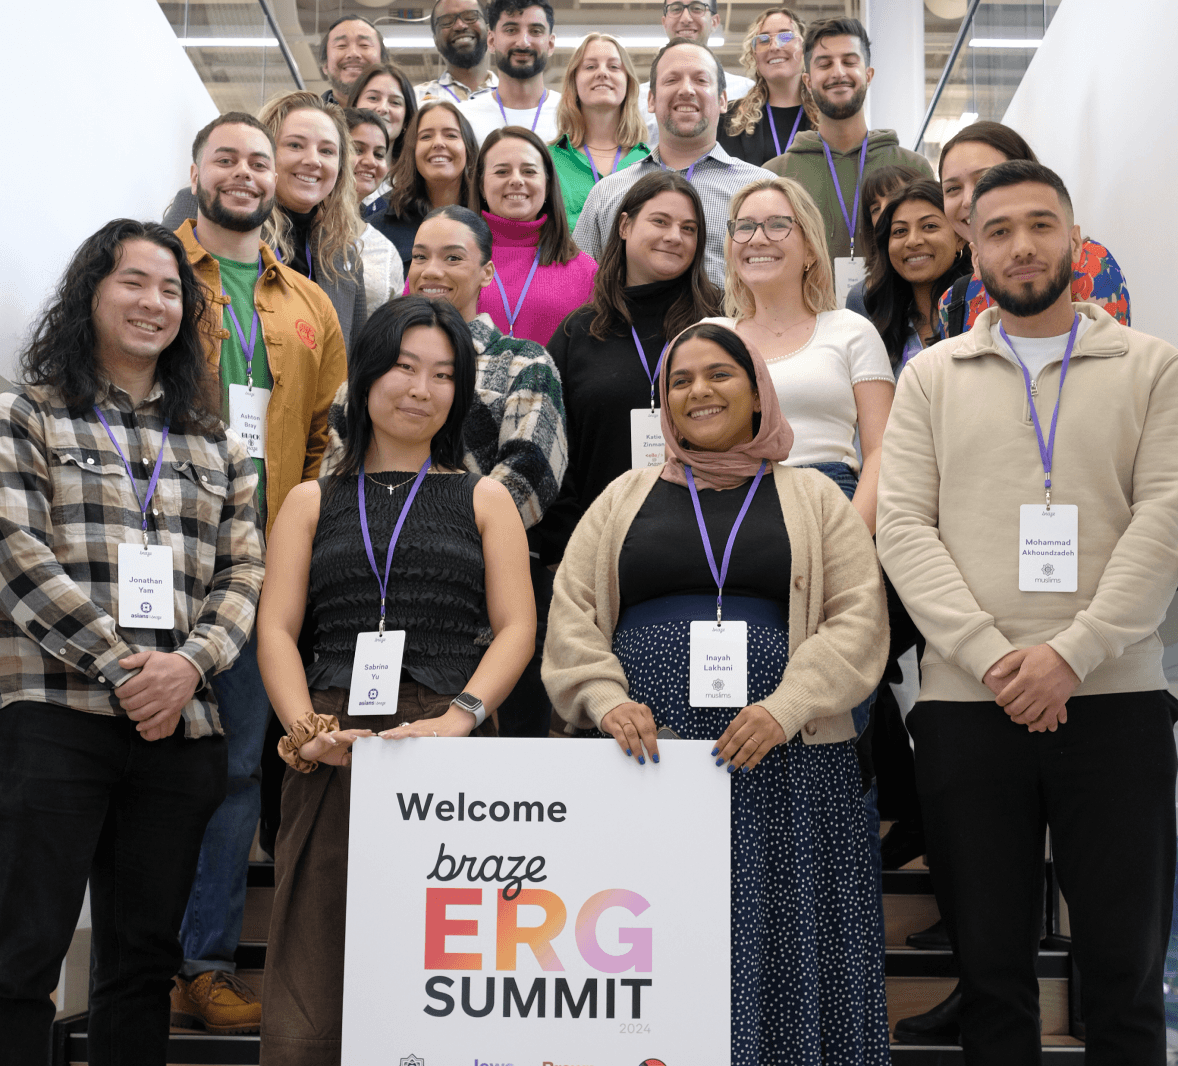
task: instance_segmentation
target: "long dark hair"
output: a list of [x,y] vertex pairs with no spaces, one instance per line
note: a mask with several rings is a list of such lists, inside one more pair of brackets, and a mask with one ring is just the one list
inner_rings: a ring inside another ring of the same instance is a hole
[[874,226],[871,221],[870,208],[879,197],[889,198],[910,182],[920,179],[922,175],[915,168],[899,164],[887,164],[864,174],[860,189],[859,234],[856,238],[857,245],[863,247],[868,283],[875,278],[879,269],[879,260],[874,238]]
[[491,260],[493,252],[493,238],[489,225],[481,214],[459,205],[446,205],[434,209],[422,220],[422,224],[437,216],[458,222],[467,228],[471,233],[479,250],[480,266],[484,265]]
[[59,282],[53,298],[32,329],[29,342],[19,357],[24,382],[55,389],[74,417],[80,417],[92,407],[102,386],[97,358],[97,341],[93,318],[95,296],[100,282],[117,270],[127,241],[145,240],[170,252],[176,261],[182,299],[182,312],[178,336],[158,355],[155,378],[162,388],[161,417],[179,431],[211,432],[218,424],[221,407],[206,355],[212,342],[206,321],[208,303],[178,236],[157,223],[115,218],[80,245]]
[[704,266],[707,236],[705,215],[698,192],[678,171],[667,170],[654,172],[640,178],[624,196],[615,214],[613,226],[600,259],[593,290],[588,307],[594,316],[589,327],[590,336],[603,340],[631,326],[633,321],[623,293],[627,283],[626,245],[620,234],[620,217],[623,212],[632,221],[648,201],[665,191],[680,192],[691,201],[698,225],[696,249],[691,263],[682,276],[686,279],[678,296],[666,311],[662,334],[669,338],[702,319],[719,313],[721,293],[709,279]]
[[[920,179],[904,186],[889,202],[878,219],[874,236],[877,254],[878,274],[870,283],[864,295],[864,304],[884,342],[892,367],[896,366],[902,357],[914,313],[926,310],[918,308],[911,283],[901,276],[892,263],[889,250],[891,227],[895,212],[900,205],[914,201],[926,202],[944,212],[944,203],[939,184],[927,179]],[[952,283],[970,269],[958,255],[944,273],[933,283],[928,314],[933,315],[941,296]]]
[[994,121],[980,120],[963,128],[943,145],[938,166],[938,177],[943,177],[943,163],[949,152],[958,145],[964,143],[980,143],[985,144],[1003,154],[1007,160],[1025,160],[1038,163],[1037,157],[1026,140],[1016,131],[1010,127]]
[[373,383],[391,369],[400,353],[405,331],[418,326],[436,327],[446,335],[454,353],[454,396],[446,421],[430,441],[431,461],[439,468],[461,470],[464,466],[463,424],[474,400],[476,355],[468,326],[454,307],[444,300],[433,301],[421,296],[408,295],[391,299],[374,311],[354,340],[348,359],[348,386],[344,452],[334,476],[345,477],[358,472],[372,439],[372,425],[367,408],[367,398]]
[[481,209],[489,212],[488,204],[483,194],[487,152],[505,138],[516,138],[529,144],[538,152],[544,167],[546,179],[546,194],[539,213],[547,217],[541,227],[539,241],[540,265],[568,264],[580,253],[573,240],[569,228],[559,181],[556,175],[553,160],[547,145],[532,131],[520,126],[507,126],[494,130],[487,136],[477,157],[474,180],[475,194]]
[[405,135],[411,121],[418,109],[416,94],[409,78],[403,70],[391,62],[383,62],[378,64],[371,64],[363,69],[349,92],[345,107],[354,109],[359,107],[358,101],[368,82],[374,77],[380,74],[388,74],[400,85],[405,105],[405,117],[400,131],[396,138],[392,139],[389,152],[390,163],[399,158],[405,141]]
[[390,172],[392,187],[386,216],[394,221],[408,214],[427,215],[432,208],[426,183],[416,168],[416,144],[421,120],[435,108],[444,108],[453,114],[458,124],[466,155],[460,187],[459,203],[477,211],[477,196],[474,173],[479,147],[470,123],[453,102],[439,99],[426,101],[406,125],[405,134],[405,149]]
[[[700,339],[716,344],[742,368],[748,377],[754,397],[759,396],[755,364],[742,338],[731,328],[714,323],[697,323],[684,330],[677,336],[664,361],[661,374],[669,395],[669,381],[675,354],[687,340]],[[761,412],[753,412],[752,427],[754,437],[760,432]],[[684,441],[686,448],[691,446]],[[777,403],[775,396],[771,401]]]

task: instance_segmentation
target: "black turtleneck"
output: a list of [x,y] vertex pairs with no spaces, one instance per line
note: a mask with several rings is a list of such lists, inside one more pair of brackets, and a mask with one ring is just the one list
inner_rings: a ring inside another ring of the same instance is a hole
[[[650,406],[650,380],[643,368],[629,326],[613,332],[604,342],[588,334],[593,312],[586,306],[570,314],[550,339],[548,349],[560,373],[567,421],[569,464],[560,495],[539,525],[537,535],[543,563],[558,561],[577,522],[603,489],[631,466],[630,437],[630,410]],[[625,297],[652,374],[666,340],[662,327],[667,310],[682,290],[683,277],[625,289]]]
[[284,207],[281,209],[292,224],[291,236],[292,258],[286,265],[305,277],[310,277],[310,265],[307,258],[307,249],[318,210],[318,205],[309,212],[300,213]]

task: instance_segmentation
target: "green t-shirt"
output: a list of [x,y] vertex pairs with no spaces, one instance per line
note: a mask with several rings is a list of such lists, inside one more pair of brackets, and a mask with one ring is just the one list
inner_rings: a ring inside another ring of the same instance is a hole
[[[214,255],[219,265],[222,284],[248,344],[254,313],[254,293],[259,274],[257,261],[246,264]],[[230,334],[222,343],[220,365],[223,421],[229,423],[229,385],[247,385],[246,357],[227,305],[223,312],[223,326]],[[259,322],[251,366],[254,388],[272,389],[272,383],[261,326]],[[264,460],[255,458],[254,462],[258,473],[258,507],[263,524],[266,520],[266,476]]]

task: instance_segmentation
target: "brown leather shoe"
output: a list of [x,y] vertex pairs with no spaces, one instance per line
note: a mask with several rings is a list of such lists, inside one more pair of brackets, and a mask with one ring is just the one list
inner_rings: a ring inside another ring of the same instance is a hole
[[224,1034],[256,1033],[260,1028],[261,1003],[251,989],[239,977],[220,971],[205,971],[189,981],[176,975],[171,996],[171,1025],[185,1028],[203,1028],[210,1032]]

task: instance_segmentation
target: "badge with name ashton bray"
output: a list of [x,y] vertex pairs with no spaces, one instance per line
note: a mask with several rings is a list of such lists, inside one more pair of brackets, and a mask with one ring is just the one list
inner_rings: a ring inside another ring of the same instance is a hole
[[268,389],[235,384],[229,384],[229,402],[230,426],[241,438],[251,458],[265,459],[267,410],[271,393]]
[[690,625],[689,702],[693,707],[744,707],[747,702],[747,623],[743,621],[692,621]]

